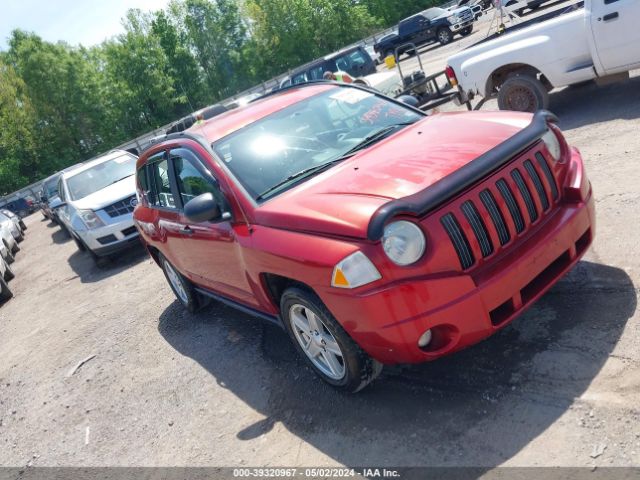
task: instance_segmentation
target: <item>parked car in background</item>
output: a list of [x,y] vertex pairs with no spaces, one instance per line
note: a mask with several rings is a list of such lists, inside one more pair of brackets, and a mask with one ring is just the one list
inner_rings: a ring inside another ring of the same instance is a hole
[[637,25],[640,15],[640,1],[605,2],[601,0],[585,0],[583,7],[576,3],[569,10],[564,6],[559,10],[550,12],[538,18],[518,24],[503,34],[477,44],[448,58],[447,74],[452,85],[458,85],[462,101],[466,102],[476,96],[487,98],[497,97],[499,109],[533,112],[547,107],[549,103],[549,93],[552,89],[593,80],[610,81],[628,79],[630,70],[640,68],[640,30]]
[[296,69],[288,77],[281,81],[280,88],[304,83],[315,80],[322,80],[325,72],[329,71],[334,72],[338,71],[347,73],[354,78],[359,77],[363,77],[376,72],[376,64],[363,47],[359,45],[344,49],[338,52],[333,53]]
[[20,231],[22,234],[26,229],[27,231],[27,227],[23,220],[19,216],[7,209],[0,209],[0,213],[4,214],[6,216],[11,219],[16,226]]
[[23,218],[34,212],[37,207],[33,201],[23,198],[19,198],[9,202],[2,206],[2,207],[7,209],[13,212]]
[[58,214],[58,210],[62,203],[58,195],[58,186],[61,175],[66,172],[70,172],[83,164],[79,163],[66,168],[61,171],[54,174],[47,178],[43,183],[43,188],[41,196],[41,200],[43,216],[49,219],[55,223],[59,223]]
[[13,221],[10,217],[1,212],[0,213],[0,223],[6,226],[17,243],[22,242],[24,238],[22,230],[18,223]]
[[505,3],[505,7],[516,12],[519,15],[523,15],[526,9],[535,10],[545,3],[547,3],[554,0],[510,0]]
[[456,33],[465,36],[471,34],[473,29],[474,14],[469,7],[462,7],[450,11],[437,7],[433,7],[404,19],[399,22],[397,34],[390,34],[380,39],[374,46],[375,51],[383,58],[395,55],[398,48],[398,56],[410,49],[409,43],[420,46],[430,42],[438,41],[443,45],[452,41]]
[[9,231],[5,232],[2,226],[0,224],[0,256],[7,264],[11,264],[15,261],[15,257],[11,251],[10,247],[7,247],[8,243],[5,238],[8,233],[8,238],[11,239],[12,237]]
[[8,219],[2,220],[4,219],[0,218],[0,235],[3,245],[8,253],[4,255],[4,260],[9,264],[13,263],[15,255],[20,249],[14,233],[15,231],[15,227],[12,221]]
[[89,252],[98,265],[104,264],[105,257],[138,243],[138,233],[133,223],[132,212],[137,202],[134,177],[137,157],[127,151],[115,150],[60,175],[58,189],[58,195],[62,203],[58,208],[58,218],[75,242],[79,250]]
[[8,282],[14,278],[15,278],[15,275],[9,266],[4,259],[0,259],[0,305],[4,303],[13,297],[13,293],[9,287]]
[[376,93],[351,84],[323,83],[292,87],[225,114],[195,130],[172,136],[143,152],[136,166],[139,201],[133,216],[151,256],[163,270],[174,293],[185,308],[195,312],[203,294],[285,327],[299,353],[322,379],[334,387],[357,392],[380,373],[382,364],[413,363],[433,360],[473,344],[503,328],[541,296],[578,262],[593,240],[595,215],[592,191],[579,151],[568,146],[552,115],[481,112],[428,115]]

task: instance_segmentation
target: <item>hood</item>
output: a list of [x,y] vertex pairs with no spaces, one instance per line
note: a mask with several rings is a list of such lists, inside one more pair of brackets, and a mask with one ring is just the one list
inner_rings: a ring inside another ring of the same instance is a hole
[[123,180],[108,186],[81,199],[77,200],[71,202],[75,208],[97,210],[104,208],[118,201],[136,194],[135,181],[135,175],[131,175]]
[[532,115],[509,112],[472,112],[439,114],[427,118],[398,132],[336,166],[266,202],[254,210],[254,220],[259,224],[285,229],[361,238],[365,238],[370,218],[379,207],[392,200],[408,196],[426,189],[520,131],[530,123]]
[[470,8],[466,6],[465,6],[457,8],[453,8],[447,11],[447,13],[436,17],[436,19],[440,19],[445,18],[452,16],[459,16],[469,10],[470,10]]

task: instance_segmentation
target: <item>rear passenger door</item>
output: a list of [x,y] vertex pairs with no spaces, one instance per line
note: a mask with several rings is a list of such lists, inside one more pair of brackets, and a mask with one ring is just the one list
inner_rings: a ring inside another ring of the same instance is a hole
[[151,239],[159,249],[169,260],[174,265],[180,270],[182,269],[180,224],[179,220],[180,214],[176,204],[177,189],[173,183],[170,171],[167,152],[161,152],[150,157],[146,164],[144,177],[139,174],[139,178],[144,178],[146,185],[141,185],[146,202],[152,211],[150,221],[153,225]]
[[[234,228],[231,215],[226,207],[226,201],[217,181],[201,159],[192,150],[185,148],[171,149],[170,156],[178,192],[178,208],[180,212],[178,219],[181,249],[180,253],[184,271],[188,277],[198,284],[214,292],[242,303],[257,305],[248,281],[242,254],[242,247],[238,241],[239,234]],[[202,222],[191,222],[183,213],[184,207],[189,201],[204,193],[211,193],[217,199],[223,214],[218,220]]]

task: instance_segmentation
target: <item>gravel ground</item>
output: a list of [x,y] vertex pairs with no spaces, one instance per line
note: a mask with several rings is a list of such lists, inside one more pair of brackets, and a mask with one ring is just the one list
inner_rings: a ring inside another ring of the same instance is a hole
[[[387,369],[380,379],[359,395],[341,395],[319,382],[297,358],[282,332],[213,302],[197,316],[184,312],[175,300],[159,268],[139,248],[122,256],[102,271],[54,226],[35,214],[26,219],[29,229],[14,267],[17,277],[10,285],[17,296],[0,309],[0,465],[7,466],[247,466],[387,465],[392,466],[446,465],[497,466],[640,466],[640,325],[637,307],[640,261],[637,251],[640,165],[636,162],[640,148],[640,77],[629,82],[599,89],[593,85],[553,93],[551,102],[571,143],[581,148],[596,193],[598,222],[595,244],[578,267],[522,317],[490,339],[454,356],[414,367]],[[444,58],[460,43],[432,50]],[[93,355],[91,359],[71,374],[77,363]]]

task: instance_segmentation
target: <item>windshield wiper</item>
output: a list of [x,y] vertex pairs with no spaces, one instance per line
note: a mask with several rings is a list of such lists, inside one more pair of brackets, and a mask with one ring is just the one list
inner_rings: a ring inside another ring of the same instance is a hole
[[135,175],[135,173],[134,173],[127,175],[112,182],[108,185],[112,185],[121,181],[132,176],[133,175]]
[[416,122],[412,121],[408,122],[397,123],[383,127],[368,135],[361,141],[341,155],[340,159],[343,159],[353,155],[357,152],[381,140],[393,132],[400,127],[410,125]]
[[256,200],[264,199],[274,192],[295,180],[306,178],[325,170],[331,166],[345,159],[346,159],[345,155],[338,158],[303,170],[302,170],[291,175],[259,194],[256,198]]

